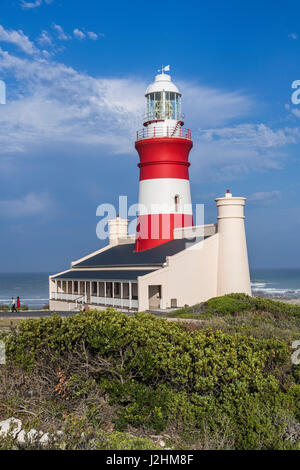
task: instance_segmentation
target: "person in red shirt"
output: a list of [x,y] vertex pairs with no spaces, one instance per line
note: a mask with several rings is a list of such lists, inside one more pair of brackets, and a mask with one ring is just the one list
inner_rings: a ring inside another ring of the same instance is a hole
[[19,310],[21,305],[19,295],[17,298],[17,312]]

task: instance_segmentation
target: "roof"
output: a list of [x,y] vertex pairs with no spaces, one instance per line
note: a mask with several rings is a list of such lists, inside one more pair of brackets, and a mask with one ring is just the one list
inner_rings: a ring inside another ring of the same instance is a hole
[[146,91],[145,95],[158,91],[169,91],[174,92],[180,94],[179,90],[178,89],[175,84],[171,81],[171,79],[170,75],[164,74],[160,74],[155,76],[155,81],[149,85]]
[[116,271],[112,270],[93,270],[87,271],[82,269],[80,270],[71,270],[62,274],[52,277],[52,279],[75,280],[80,280],[115,281],[136,281],[138,276],[142,276],[154,271],[150,270],[120,270]]
[[187,243],[191,244],[191,240],[187,239],[174,239],[174,240],[167,242],[150,249],[138,252],[135,251],[135,243],[117,245],[86,259],[81,262],[73,264],[72,268],[97,268],[114,267],[155,266],[161,266],[166,262],[166,257],[174,255],[187,248]]

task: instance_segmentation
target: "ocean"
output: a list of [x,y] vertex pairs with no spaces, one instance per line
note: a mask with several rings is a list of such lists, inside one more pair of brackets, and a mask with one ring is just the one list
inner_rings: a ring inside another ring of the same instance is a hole
[[49,303],[49,298],[48,277],[50,273],[0,273],[0,305],[4,304],[9,305],[13,296],[16,300],[17,295],[20,297],[21,305],[27,305],[31,309],[39,309]]
[[[39,309],[49,303],[48,288],[48,277],[50,273],[0,273],[0,305],[5,304],[10,304],[11,298],[19,296],[22,304],[27,305],[31,309]],[[254,295],[283,296],[293,298],[300,298],[300,269],[253,269],[251,272],[251,279],[252,291]]]
[[300,298],[300,269],[255,269],[251,271],[251,280],[252,294],[257,295],[262,294],[270,296],[281,296],[293,298]]

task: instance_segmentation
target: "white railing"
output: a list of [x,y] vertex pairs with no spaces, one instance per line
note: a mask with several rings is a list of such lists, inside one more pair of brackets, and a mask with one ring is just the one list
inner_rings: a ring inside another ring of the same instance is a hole
[[75,301],[84,297],[84,294],[76,294],[58,293],[51,293],[51,300],[62,300]]
[[136,135],[137,141],[145,139],[165,137],[172,138],[182,138],[186,139],[191,140],[191,133],[190,129],[184,128],[177,124],[176,126],[170,127],[165,125],[161,126],[153,126],[145,128],[138,130]]
[[90,303],[94,305],[100,305],[117,307],[126,308],[138,308],[138,301],[135,299],[130,300],[130,299],[113,298],[105,297],[96,297],[92,296],[91,298],[91,302]]
[[91,305],[96,305],[109,306],[125,308],[138,308],[138,300],[134,299],[130,300],[131,299],[125,299],[105,297],[101,297],[91,296],[90,301],[91,302],[87,302],[87,298],[83,295],[79,296],[78,294],[55,293],[51,292],[51,300],[62,300],[67,301],[76,302],[80,300],[80,303],[88,303]]

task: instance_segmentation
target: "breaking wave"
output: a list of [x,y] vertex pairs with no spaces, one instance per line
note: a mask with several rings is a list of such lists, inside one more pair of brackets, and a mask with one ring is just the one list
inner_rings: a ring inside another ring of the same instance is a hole
[[271,287],[271,285],[265,282],[252,282],[251,284],[252,292],[255,293],[261,292],[261,293],[272,296],[273,295],[280,295],[290,297],[299,297],[300,295],[300,289],[287,288]]

